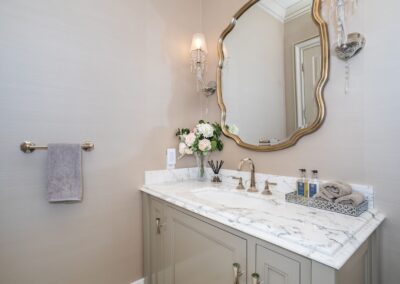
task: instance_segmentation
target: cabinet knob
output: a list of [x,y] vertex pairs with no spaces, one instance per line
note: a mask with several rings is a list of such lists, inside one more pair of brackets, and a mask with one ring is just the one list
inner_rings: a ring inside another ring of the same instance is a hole
[[161,234],[161,228],[163,225],[161,224],[161,220],[160,218],[156,218],[156,232],[157,234]]
[[238,263],[233,263],[234,280],[234,284],[239,284],[239,279],[242,274],[243,274],[240,270],[240,264]]
[[252,276],[252,284],[261,284],[260,279],[260,275],[258,273],[254,273],[250,276]]

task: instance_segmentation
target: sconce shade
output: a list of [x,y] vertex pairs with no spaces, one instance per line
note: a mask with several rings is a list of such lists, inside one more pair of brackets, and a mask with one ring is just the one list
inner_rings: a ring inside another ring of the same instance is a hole
[[207,46],[204,34],[200,33],[197,33],[193,35],[191,47],[191,51],[201,50],[202,51],[205,53],[207,53]]

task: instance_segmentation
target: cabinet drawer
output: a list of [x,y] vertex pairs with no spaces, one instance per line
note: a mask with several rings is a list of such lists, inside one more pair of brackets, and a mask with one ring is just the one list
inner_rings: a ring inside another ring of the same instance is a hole
[[260,245],[256,245],[256,270],[264,284],[310,284],[311,270],[311,265],[309,260],[293,254],[284,252],[283,250],[278,252]]
[[246,250],[247,242],[246,240],[184,213],[173,208],[167,207],[166,212],[167,220],[166,229],[166,260],[167,264],[166,277],[166,284],[227,284],[234,283],[233,269],[232,267],[233,263],[239,263],[243,274],[239,279],[239,283],[243,284],[246,283]]

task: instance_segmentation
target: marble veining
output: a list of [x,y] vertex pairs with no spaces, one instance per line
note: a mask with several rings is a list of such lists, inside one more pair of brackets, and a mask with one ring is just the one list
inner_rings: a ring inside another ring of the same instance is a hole
[[[208,218],[248,234],[279,246],[324,264],[339,270],[342,266],[379,225],[384,220],[384,216],[372,207],[359,217],[354,217],[288,203],[284,199],[285,193],[293,191],[295,187],[296,178],[260,174],[256,174],[257,188],[261,191],[267,178],[270,182],[278,182],[277,186],[271,188],[273,196],[265,196],[259,193],[251,193],[235,190],[236,182],[230,176],[243,176],[246,188],[248,185],[249,173],[226,170],[221,171],[222,184],[214,184],[210,182],[198,182],[193,180],[196,176],[196,168],[146,172],[145,177],[146,183],[141,190],[149,194]],[[371,186],[352,185],[354,190],[364,193],[373,206],[373,191]]]

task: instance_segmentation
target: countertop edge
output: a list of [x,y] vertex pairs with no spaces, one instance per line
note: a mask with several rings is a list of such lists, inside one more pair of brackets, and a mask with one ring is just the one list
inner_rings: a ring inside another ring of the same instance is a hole
[[216,222],[243,233],[275,245],[292,252],[335,269],[339,270],[380,225],[384,221],[385,217],[382,213],[378,212],[374,215],[374,222],[370,222],[353,236],[352,239],[333,255],[329,255],[316,251],[305,252],[303,247],[299,248],[299,245],[282,239],[265,237],[262,234],[251,228],[242,224],[234,224],[226,221],[220,216],[214,216],[206,212],[202,212],[201,210],[194,210],[188,203],[186,206],[181,202],[168,197],[143,185],[140,188],[141,191],[169,203]]

